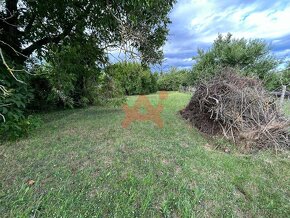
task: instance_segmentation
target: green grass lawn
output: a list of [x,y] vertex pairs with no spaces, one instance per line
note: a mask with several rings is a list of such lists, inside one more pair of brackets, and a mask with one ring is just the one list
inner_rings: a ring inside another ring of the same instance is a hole
[[[91,107],[87,109],[62,111],[43,115],[44,124],[28,138],[17,142],[0,145],[0,217],[196,217],[285,217],[290,215],[290,164],[289,153],[275,155],[273,151],[262,151],[255,154],[243,154],[234,151],[227,153],[211,148],[208,144],[215,143],[205,138],[176,114],[188,103],[191,95],[172,92],[164,102],[162,117],[164,121],[164,128],[159,128],[152,122],[135,122],[127,129],[122,128],[121,123],[125,116],[122,109]],[[158,95],[149,95],[150,101],[156,105],[158,101]],[[129,105],[133,105],[137,97],[129,97]],[[27,180],[34,180],[36,184],[29,186]]]

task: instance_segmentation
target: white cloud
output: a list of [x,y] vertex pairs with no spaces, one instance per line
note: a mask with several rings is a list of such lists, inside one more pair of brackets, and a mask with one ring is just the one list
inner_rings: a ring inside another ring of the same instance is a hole
[[224,34],[231,32],[235,38],[259,38],[264,39],[271,43],[272,47],[275,51],[276,55],[285,57],[290,55],[289,47],[290,40],[286,40],[290,34],[290,0],[270,1],[258,1],[230,0],[226,1],[210,0],[179,0],[175,6],[170,16],[172,21],[170,28],[170,32],[169,39],[164,47],[165,57],[167,56],[166,65],[171,66],[190,66],[193,62],[191,59],[196,53],[197,48],[208,48],[217,37],[218,33]]
[[183,59],[183,62],[193,62],[193,59],[191,58],[187,58]]
[[260,5],[257,3],[253,3],[241,6],[239,5],[230,5],[226,7],[220,4],[220,1],[215,1],[205,0],[201,1],[193,0],[190,1],[186,0],[181,2],[177,5],[177,9],[173,13],[173,18],[179,19],[178,16],[187,17],[184,22],[190,22],[184,24],[183,28],[185,28],[193,34],[198,35],[198,41],[209,43],[215,39],[218,33],[223,33],[232,32],[236,37],[256,38],[273,39],[284,36],[290,33],[290,3],[282,7],[278,2],[274,7],[266,8],[260,11],[258,9]]

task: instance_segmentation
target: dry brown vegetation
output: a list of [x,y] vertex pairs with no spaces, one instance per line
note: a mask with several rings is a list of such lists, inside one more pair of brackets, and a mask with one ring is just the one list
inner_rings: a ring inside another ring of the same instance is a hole
[[275,101],[263,87],[261,82],[255,79],[238,75],[233,69],[227,68],[222,72],[209,81],[200,83],[189,104],[181,112],[182,116],[193,124],[202,132],[213,135],[217,135],[221,134],[235,143],[244,145],[248,148],[274,148],[277,150],[285,148],[290,148],[290,135],[289,133],[290,121],[282,114]]

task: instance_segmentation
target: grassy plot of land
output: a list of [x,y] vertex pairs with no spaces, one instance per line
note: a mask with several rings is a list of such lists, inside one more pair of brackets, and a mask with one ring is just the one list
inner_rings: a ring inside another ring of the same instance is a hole
[[[1,217],[124,217],[148,217],[237,216],[285,217],[290,214],[290,166],[289,153],[275,155],[272,151],[263,151],[256,154],[225,153],[207,146],[213,142],[205,138],[177,115],[177,111],[183,108],[189,101],[190,95],[171,92],[167,99],[163,101],[164,109],[162,116],[165,128],[157,128],[153,122],[135,122],[127,129],[122,128],[121,124],[125,116],[122,109],[92,107],[87,109],[56,112],[43,115],[44,123],[32,136],[14,143],[0,145],[0,211]],[[150,101],[156,106],[158,102],[158,95],[149,95]],[[137,97],[129,97],[128,102],[132,106]]]

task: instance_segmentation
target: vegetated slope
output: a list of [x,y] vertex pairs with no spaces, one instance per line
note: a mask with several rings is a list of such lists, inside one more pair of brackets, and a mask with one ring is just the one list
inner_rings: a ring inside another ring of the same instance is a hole
[[[290,174],[288,154],[277,155],[264,151],[252,155],[230,154],[208,148],[207,144],[214,144],[218,142],[205,140],[198,132],[180,118],[176,113],[189,102],[191,95],[172,92],[164,102],[162,117],[165,122],[163,128],[159,129],[151,122],[136,122],[127,129],[120,127],[124,116],[122,109],[92,107],[87,109],[56,112],[44,115],[45,124],[34,135],[14,143],[0,145],[0,213],[2,217],[32,216],[41,217],[72,217],[83,216],[108,217],[112,216],[125,217],[136,217],[145,216],[150,217],[171,216],[188,217],[193,215],[202,216],[277,216],[284,217],[289,214],[289,182]],[[158,95],[149,95],[150,100],[156,105],[158,101]],[[128,99],[129,105],[134,105],[135,96]],[[36,181],[32,186],[26,183],[30,180]]]

